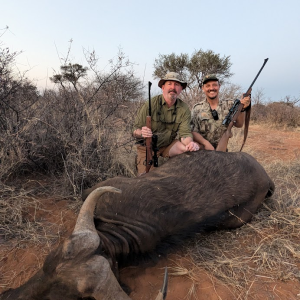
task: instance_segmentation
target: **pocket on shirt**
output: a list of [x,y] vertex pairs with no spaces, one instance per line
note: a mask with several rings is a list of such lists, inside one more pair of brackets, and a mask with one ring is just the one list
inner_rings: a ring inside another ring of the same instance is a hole
[[200,132],[199,133],[203,135],[206,135],[211,129],[211,124],[210,126],[209,122],[211,119],[205,116],[202,116],[198,119],[200,119],[200,123],[197,125],[199,125],[198,127]]
[[159,130],[160,131],[161,131],[165,130],[166,126],[165,127],[165,123],[161,122],[160,117],[158,114],[153,114],[151,117],[152,122],[151,127],[152,127],[152,131],[155,132]]

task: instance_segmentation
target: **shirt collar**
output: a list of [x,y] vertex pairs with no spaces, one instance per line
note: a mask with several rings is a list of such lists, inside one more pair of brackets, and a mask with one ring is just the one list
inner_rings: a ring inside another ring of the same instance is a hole
[[[182,101],[178,98],[176,98],[176,106],[177,108],[182,106]],[[161,103],[163,107],[166,103],[166,102],[164,98],[163,94],[161,94],[162,98],[161,96],[162,101]],[[175,104],[174,104],[168,109],[173,109],[175,108]]]

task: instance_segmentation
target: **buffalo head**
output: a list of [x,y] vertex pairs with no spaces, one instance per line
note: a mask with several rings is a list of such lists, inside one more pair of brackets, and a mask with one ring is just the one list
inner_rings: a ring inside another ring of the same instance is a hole
[[[43,300],[55,300],[59,299],[72,300],[92,297],[97,300],[130,300],[130,298],[122,289],[112,271],[109,260],[103,256],[99,254],[100,239],[95,228],[93,218],[96,201],[103,194],[107,192],[117,193],[121,193],[121,190],[108,186],[97,188],[91,193],[83,204],[77,219],[75,227],[71,236],[67,239],[55,250],[50,253],[46,258],[42,269],[37,272],[28,282],[16,289],[11,289],[0,295],[0,300],[32,300],[36,299]],[[163,300],[165,291],[158,293],[157,300]]]

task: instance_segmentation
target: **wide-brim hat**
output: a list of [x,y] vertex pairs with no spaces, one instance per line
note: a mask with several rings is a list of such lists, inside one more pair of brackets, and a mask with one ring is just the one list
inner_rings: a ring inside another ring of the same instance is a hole
[[187,83],[183,81],[179,74],[174,72],[170,72],[166,74],[164,78],[160,79],[159,83],[158,84],[159,87],[162,88],[166,81],[174,81],[179,82],[182,86],[183,91],[186,88],[187,84]]

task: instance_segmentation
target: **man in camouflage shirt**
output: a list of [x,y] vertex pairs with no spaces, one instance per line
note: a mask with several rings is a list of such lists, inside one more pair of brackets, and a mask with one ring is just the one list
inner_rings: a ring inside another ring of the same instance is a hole
[[[219,100],[219,94],[220,84],[216,75],[208,75],[204,77],[202,84],[202,89],[206,96],[205,100],[195,105],[192,110],[191,123],[191,129],[194,140],[199,144],[201,149],[210,150],[215,150],[224,132],[226,131],[227,127],[221,124],[228,113],[234,101]],[[244,113],[241,113],[238,117],[234,127],[242,127],[245,119]],[[240,101],[244,106],[242,112],[250,105],[250,96],[241,99]]]
[[190,128],[191,114],[187,104],[178,98],[182,90],[186,88],[187,83],[182,80],[179,74],[171,72],[159,81],[158,86],[163,90],[162,94],[152,98],[151,101],[151,130],[146,125],[146,118],[149,114],[149,104],[147,101],[140,109],[136,118],[133,129],[133,136],[137,138],[139,144],[137,148],[137,163],[138,175],[145,173],[146,147],[144,142],[144,138],[152,137],[153,133],[158,136],[158,140],[157,145],[159,149],[158,154],[163,157],[172,157],[187,151],[195,151],[199,150],[199,145],[193,142],[193,137]]

